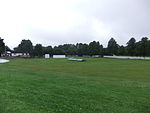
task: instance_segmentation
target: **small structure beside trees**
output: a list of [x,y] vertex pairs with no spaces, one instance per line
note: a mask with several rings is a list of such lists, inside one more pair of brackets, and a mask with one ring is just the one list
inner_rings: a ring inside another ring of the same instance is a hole
[[51,57],[50,56],[49,54],[45,54],[45,58],[47,59]]
[[66,55],[53,55],[52,59],[53,58],[66,58]]

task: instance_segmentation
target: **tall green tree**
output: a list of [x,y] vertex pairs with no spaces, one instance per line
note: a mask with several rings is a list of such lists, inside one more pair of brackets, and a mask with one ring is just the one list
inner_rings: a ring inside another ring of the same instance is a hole
[[107,49],[109,54],[111,55],[115,55],[113,54],[118,55],[118,50],[119,46],[115,40],[114,38],[111,38],[108,43]]
[[124,46],[122,45],[123,46],[119,46],[118,51],[118,55],[126,55],[126,50]]
[[0,56],[1,58],[1,54],[5,52],[5,44],[3,40],[5,39],[1,39],[1,36],[0,38]]
[[77,54],[78,56],[89,55],[89,48],[88,44],[77,43],[76,45],[77,49]]
[[101,55],[102,53],[103,46],[99,44],[101,43],[94,41],[92,42],[90,42],[89,47],[89,54],[90,56],[95,55]]
[[36,44],[33,51],[33,55],[37,57],[42,57],[43,55],[43,48],[41,44]]
[[149,46],[149,42],[147,37],[143,37],[140,42],[140,50],[141,56],[148,56],[150,50],[148,49],[150,49]]
[[135,38],[131,38],[127,43],[127,54],[131,56],[135,56],[136,54],[136,42]]
[[83,44],[81,50],[82,48],[82,54],[85,55],[89,55],[89,45],[87,44]]
[[63,47],[62,48],[65,53],[65,55],[76,55],[77,53],[77,49],[75,45],[73,44],[65,44],[61,46]]
[[82,50],[83,44],[82,43],[78,43],[76,44],[77,50],[77,55],[79,56],[83,56],[84,55],[83,52],[83,48]]
[[65,55],[65,50],[64,50],[62,45],[58,45],[60,46],[55,46],[53,49],[53,54],[56,55]]
[[22,40],[20,44],[19,43],[18,47],[17,47],[13,49],[17,52],[20,52],[32,54],[33,50],[33,46],[31,41],[29,40]]

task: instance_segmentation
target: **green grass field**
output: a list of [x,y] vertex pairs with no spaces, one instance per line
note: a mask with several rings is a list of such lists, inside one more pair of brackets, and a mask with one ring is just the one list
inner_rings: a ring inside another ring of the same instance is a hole
[[150,113],[150,61],[136,60],[129,60],[109,59],[87,58],[86,62],[67,61],[67,59],[10,59],[10,63],[0,64],[0,113]]

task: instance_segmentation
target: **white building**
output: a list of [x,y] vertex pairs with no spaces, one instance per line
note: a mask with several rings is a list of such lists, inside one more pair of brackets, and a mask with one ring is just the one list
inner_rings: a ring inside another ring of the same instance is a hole
[[53,58],[66,58],[66,55],[53,55]]
[[48,58],[46,59],[50,58],[50,55],[49,54],[45,54],[45,58]]

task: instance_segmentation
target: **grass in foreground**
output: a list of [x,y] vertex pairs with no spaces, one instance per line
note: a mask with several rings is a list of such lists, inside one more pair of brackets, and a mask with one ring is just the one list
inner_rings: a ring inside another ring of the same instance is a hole
[[65,59],[11,59],[9,63],[4,64],[0,64],[0,113],[150,113],[150,61],[134,60],[105,59],[92,59],[88,58],[86,62],[78,62],[68,61]]

